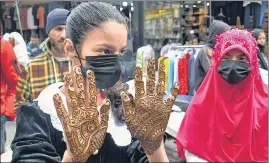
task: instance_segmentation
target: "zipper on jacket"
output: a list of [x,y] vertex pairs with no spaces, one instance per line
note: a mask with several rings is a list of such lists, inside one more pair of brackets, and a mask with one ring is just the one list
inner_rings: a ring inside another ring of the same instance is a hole
[[60,62],[60,66],[61,76],[62,82],[63,80],[63,62]]

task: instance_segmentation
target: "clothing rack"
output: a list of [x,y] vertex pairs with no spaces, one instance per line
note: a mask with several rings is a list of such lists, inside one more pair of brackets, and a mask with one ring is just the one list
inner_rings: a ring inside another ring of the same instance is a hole
[[[176,82],[182,82],[183,79],[185,84],[185,89],[181,90],[175,101],[175,105],[179,106],[183,112],[184,111],[186,110],[192,98],[195,93],[194,83],[195,81],[194,73],[195,61],[196,57],[199,52],[204,46],[205,45],[190,45],[184,46],[176,44],[172,44],[170,48],[168,48],[166,55],[162,56],[158,59],[158,65],[160,61],[161,62],[166,63],[166,67],[168,64],[169,66],[168,70],[166,70],[166,73],[168,73],[168,77],[166,77],[166,81],[168,84],[166,87],[166,93],[164,97],[165,99],[167,98],[173,83]],[[187,63],[186,67],[184,67],[185,71],[179,71],[179,65],[183,64],[181,62]],[[165,61],[161,58],[169,58],[169,61],[165,60]],[[189,57],[185,58],[188,53]],[[194,50],[192,52],[188,51],[190,50]],[[169,51],[176,51],[171,53]],[[186,92],[187,90],[187,94],[185,94]],[[175,52],[178,51],[179,53]],[[180,61],[183,60],[185,61]],[[181,92],[183,91],[184,93]]]
[[184,45],[172,44],[173,47],[180,48],[202,48],[206,45]]

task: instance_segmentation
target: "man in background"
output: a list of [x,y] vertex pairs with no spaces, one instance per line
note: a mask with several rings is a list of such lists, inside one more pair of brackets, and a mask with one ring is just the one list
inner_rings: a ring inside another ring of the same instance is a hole
[[38,35],[36,33],[32,33],[31,36],[30,41],[27,45],[27,49],[28,55],[30,58],[34,58],[38,56],[42,53],[42,50],[40,48],[40,44]]
[[37,98],[41,91],[45,88],[51,84],[58,82],[63,82],[63,76],[64,72],[68,72],[68,59],[65,55],[63,44],[66,37],[66,19],[69,11],[65,9],[56,8],[49,13],[47,17],[46,32],[49,37],[41,44],[41,48],[43,52],[39,57],[32,59],[31,63],[26,66],[22,74],[17,86],[16,99],[15,105],[16,107],[22,103],[32,101]]

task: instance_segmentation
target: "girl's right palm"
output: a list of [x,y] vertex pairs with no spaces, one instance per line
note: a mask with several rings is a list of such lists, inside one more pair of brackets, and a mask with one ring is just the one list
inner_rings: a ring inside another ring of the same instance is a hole
[[[99,115],[97,105],[97,91],[95,83],[94,72],[88,72],[87,75],[86,83],[85,83],[82,75],[81,70],[78,66],[75,66],[72,73],[65,74],[64,78],[65,88],[68,93],[67,97],[68,109],[68,113],[65,109],[61,98],[58,93],[54,97],[54,102],[56,109],[58,115],[61,120],[67,140],[68,145],[74,161],[86,162],[89,156],[92,154],[102,146],[107,129],[108,125],[108,119],[110,104],[109,100],[106,100],[101,107]],[[72,83],[74,79],[75,83]],[[100,121],[99,118],[101,114]]]

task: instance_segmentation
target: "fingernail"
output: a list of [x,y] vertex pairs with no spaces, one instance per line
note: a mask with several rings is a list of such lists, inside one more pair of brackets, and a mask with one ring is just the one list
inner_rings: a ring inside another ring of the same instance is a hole
[[58,94],[54,94],[53,97],[53,99],[56,99],[60,96]]
[[178,88],[179,88],[179,83],[177,82],[175,82],[175,87]]
[[105,105],[110,105],[110,100],[108,99],[106,99]]
[[90,70],[86,70],[88,71],[86,72],[88,76],[90,76],[94,75],[94,72]]

